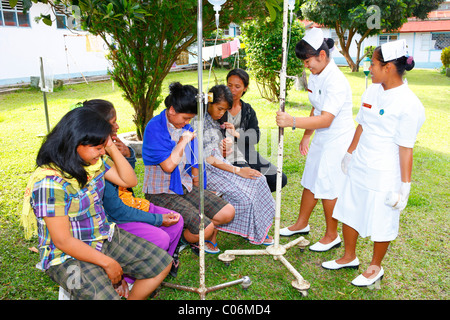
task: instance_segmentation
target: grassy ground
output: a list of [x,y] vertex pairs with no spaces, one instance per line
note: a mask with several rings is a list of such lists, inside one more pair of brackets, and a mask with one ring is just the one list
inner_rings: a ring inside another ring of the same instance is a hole
[[[296,248],[289,249],[284,256],[311,285],[308,296],[303,298],[291,285],[293,277],[283,265],[269,256],[238,256],[228,268],[213,255],[206,255],[206,286],[210,287],[247,276],[251,278],[252,284],[248,290],[243,290],[239,284],[207,294],[207,299],[256,300],[264,299],[287,300],[389,300],[445,300],[449,298],[449,192],[450,181],[449,172],[450,148],[449,144],[450,90],[450,79],[432,70],[414,70],[407,75],[410,86],[425,105],[427,119],[419,134],[415,150],[412,190],[408,206],[402,214],[399,237],[392,243],[384,262],[385,276],[380,289],[358,289],[349,283],[360,273],[355,270],[326,271],[320,266],[323,261],[339,257],[343,248],[324,253],[302,252]],[[34,167],[36,154],[42,138],[38,136],[46,132],[42,93],[30,90],[0,96],[0,223],[0,300],[34,299],[38,300],[57,299],[58,286],[34,267],[39,255],[27,249],[37,245],[36,238],[25,242],[18,220],[25,185]],[[47,95],[51,127],[77,102],[93,98],[100,98],[112,101],[116,107],[122,132],[134,131],[132,120],[133,110],[123,98],[120,91],[108,82],[67,86],[62,90]],[[289,179],[288,186],[282,190],[281,228],[296,221],[302,190],[300,182],[305,160],[298,152],[298,144],[303,130],[286,130],[284,138],[284,169]],[[275,112],[280,106],[261,99],[254,80],[244,99],[256,109],[263,134],[260,150],[264,152],[276,163],[277,130],[275,123]],[[181,264],[178,278],[166,280],[174,283],[195,287],[199,286],[198,257],[188,250],[181,253]],[[309,115],[310,105],[305,91],[290,90],[286,110],[300,117]],[[263,247],[250,245],[243,238],[220,232],[218,241],[220,249],[263,249]],[[355,74],[343,69],[353,89],[354,115],[358,112],[360,97],[366,86],[362,72]],[[324,228],[323,210],[319,202],[310,220],[311,232],[306,238],[313,243],[321,238]],[[198,294],[163,287],[154,299],[163,300],[197,300]],[[368,266],[372,252],[372,242],[368,239],[359,239],[357,251],[362,271]],[[167,84],[173,81],[198,85],[196,72],[171,73],[165,81],[163,96],[167,95]],[[140,159],[137,166],[138,179],[143,182],[143,165]],[[215,76],[223,82],[225,71],[217,70]],[[204,72],[204,88],[208,87],[208,73]],[[281,238],[280,243],[286,243],[293,239]],[[141,185],[134,189],[141,196]],[[215,84],[212,76],[209,87]]]

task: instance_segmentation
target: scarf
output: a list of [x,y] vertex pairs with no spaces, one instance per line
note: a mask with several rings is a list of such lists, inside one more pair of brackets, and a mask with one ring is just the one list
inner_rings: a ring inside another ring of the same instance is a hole
[[[176,146],[176,142],[172,140],[167,126],[166,108],[158,115],[152,118],[148,124],[144,134],[144,141],[142,149],[142,154],[144,165],[158,165],[165,160],[170,157],[174,147]],[[187,162],[185,167],[191,176],[191,167],[198,168],[198,163],[197,159],[198,151],[198,141],[195,137],[190,143],[188,143],[185,149],[186,158]],[[172,171],[171,175],[169,189],[177,194],[182,195],[183,191],[181,180],[181,174],[178,166]],[[181,129],[186,130],[193,131],[193,129],[189,123]],[[204,173],[205,189],[206,187],[206,172],[204,169]]]
[[[30,202],[34,184],[49,176],[56,176],[62,178],[73,186],[76,191],[80,191],[82,186],[79,185],[78,181],[74,178],[67,178],[64,176],[71,176],[63,173],[61,171],[49,166],[41,166],[34,171],[29,180],[24,195],[24,199],[21,217],[20,218],[20,222],[24,229],[25,238],[30,239],[33,235],[37,235],[37,220]],[[100,159],[96,164],[85,167],[88,177],[88,182],[94,178],[96,173],[100,170],[103,164],[103,159]]]

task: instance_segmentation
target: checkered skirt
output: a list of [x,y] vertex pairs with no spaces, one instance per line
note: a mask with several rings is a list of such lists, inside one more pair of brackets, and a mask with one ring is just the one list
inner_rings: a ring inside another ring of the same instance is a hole
[[261,244],[264,240],[272,224],[275,213],[275,202],[268,186],[265,176],[261,176],[255,179],[251,179],[243,178],[233,173],[219,169],[207,163],[206,166],[208,183],[206,188],[212,191],[223,193],[223,198],[234,206],[236,211],[234,219],[229,223],[215,227],[222,231],[242,236],[249,239],[250,243],[257,244]]

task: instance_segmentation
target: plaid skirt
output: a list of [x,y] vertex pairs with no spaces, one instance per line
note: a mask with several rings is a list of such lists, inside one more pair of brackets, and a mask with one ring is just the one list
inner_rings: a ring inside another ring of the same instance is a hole
[[[163,194],[145,194],[145,198],[155,205],[168,209],[173,210],[181,214],[184,220],[184,226],[193,234],[199,234],[200,218],[199,212],[200,196],[199,188],[194,185],[192,189],[189,193],[183,186],[184,191],[185,191],[183,195],[161,193]],[[229,203],[228,202],[210,191],[204,189],[204,226],[205,228],[211,223],[211,219],[225,206]]]
[[[124,274],[131,276],[137,279],[145,279],[152,278],[158,275],[171,263],[172,259],[166,251],[162,249],[142,238],[138,237],[123,230],[121,228],[115,227],[112,239],[103,243],[101,252],[117,261],[122,268]],[[49,277],[70,293],[72,300],[117,300],[121,299],[113,287],[111,281],[108,277],[104,269],[95,264],[75,259],[68,259],[64,263],[50,267],[46,272]]]
[[222,198],[234,206],[235,210],[235,214],[234,219],[229,223],[215,227],[222,231],[242,236],[249,239],[250,243],[255,244],[261,244],[265,239],[272,224],[275,213],[275,201],[266,180],[266,176],[261,176],[254,179],[243,178],[235,174],[217,168],[207,163],[206,166],[208,182],[207,187],[209,190],[222,193]]

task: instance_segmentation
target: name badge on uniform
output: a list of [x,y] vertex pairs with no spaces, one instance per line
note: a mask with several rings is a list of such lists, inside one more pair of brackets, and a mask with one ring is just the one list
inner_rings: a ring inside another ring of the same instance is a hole
[[371,105],[367,103],[362,103],[362,106],[370,109],[371,107],[372,109],[372,105]]

